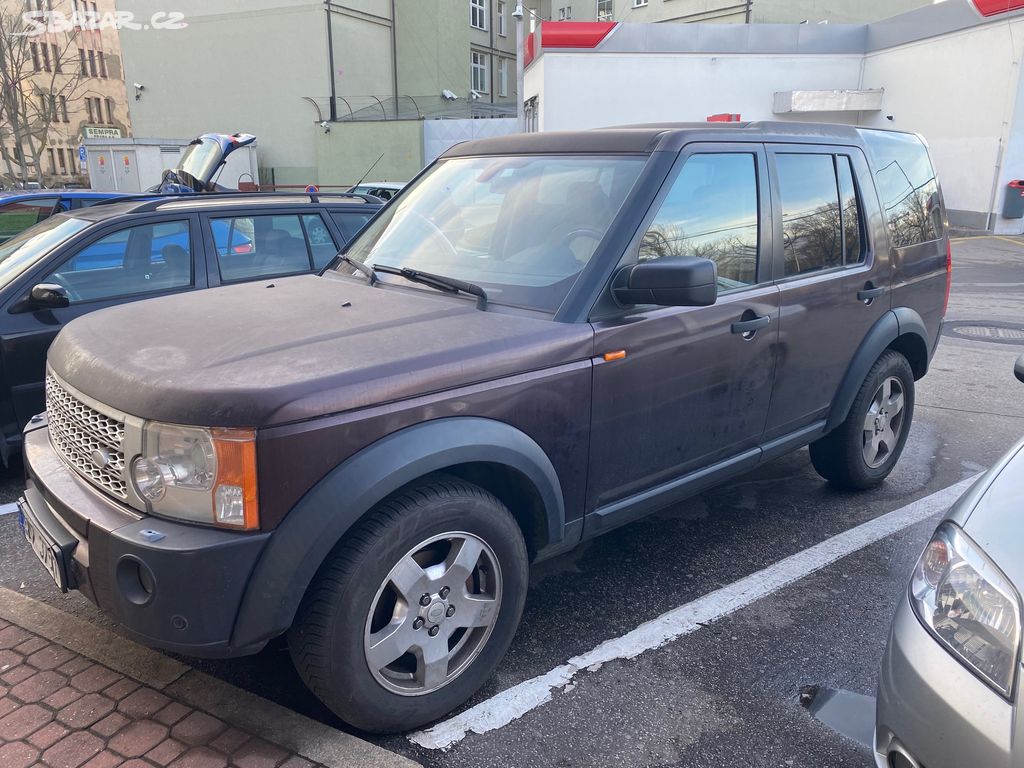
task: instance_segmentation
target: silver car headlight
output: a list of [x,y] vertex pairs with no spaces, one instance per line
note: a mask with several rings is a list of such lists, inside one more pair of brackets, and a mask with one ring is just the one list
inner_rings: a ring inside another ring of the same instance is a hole
[[910,586],[912,606],[923,624],[949,652],[1005,697],[1009,698],[1013,690],[1021,640],[1020,601],[1015,589],[985,553],[954,524],[947,521],[939,527],[917,564]]
[[255,434],[252,430],[199,428],[147,421],[143,429],[142,453],[131,463],[131,478],[135,489],[152,514],[235,529],[253,530],[259,527],[255,447]]

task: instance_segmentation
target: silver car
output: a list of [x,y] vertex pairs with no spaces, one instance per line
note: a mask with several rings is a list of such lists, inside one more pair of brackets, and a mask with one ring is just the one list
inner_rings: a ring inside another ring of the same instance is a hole
[[[937,529],[915,568],[908,595],[896,612],[882,666],[877,702],[875,756],[878,768],[1013,768],[1024,766],[1024,719],[1016,716],[1021,660],[1021,587],[1024,583],[1024,552],[1021,543],[1021,516],[1024,511],[1024,441],[1020,442],[960,498]],[[1016,377],[1024,383],[1024,360],[1022,356],[1015,366]]]

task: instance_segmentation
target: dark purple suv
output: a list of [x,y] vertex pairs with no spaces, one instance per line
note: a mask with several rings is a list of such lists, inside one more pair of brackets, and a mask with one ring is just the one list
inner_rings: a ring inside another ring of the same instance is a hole
[[916,381],[925,375],[938,340],[949,285],[950,255],[942,198],[925,144],[914,135],[824,125],[672,125],[516,136],[464,143],[446,153],[391,202],[321,275],[282,278],[168,297],[96,312],[67,325],[48,353],[47,410],[25,430],[27,485],[22,507],[26,536],[61,588],[80,590],[145,644],[202,657],[250,654],[286,632],[298,669],[315,693],[343,719],[372,732],[406,729],[437,719],[466,700],[490,675],[512,639],[524,603],[529,565],[806,445],[822,477],[848,489],[873,487],[892,471],[910,430]]

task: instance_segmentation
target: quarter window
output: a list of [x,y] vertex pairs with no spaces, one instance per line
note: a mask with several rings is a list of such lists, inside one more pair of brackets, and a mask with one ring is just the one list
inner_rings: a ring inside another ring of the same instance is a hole
[[851,162],[849,157],[841,155],[836,157],[839,180],[839,188],[842,211],[842,222],[844,237],[844,263],[848,265],[864,262],[866,252],[863,246],[863,223],[853,175]]
[[43,282],[53,282],[66,287],[72,303],[114,298],[183,288],[192,285],[192,251],[188,221],[172,221],[138,226],[118,231],[87,246],[49,275]]
[[843,266],[843,240],[838,188],[833,155],[813,154],[781,154],[776,156],[782,212],[785,277]]
[[687,159],[651,226],[641,241],[639,260],[644,261],[667,257],[691,256],[710,259],[716,263],[720,290],[727,291],[755,284],[757,280],[758,248],[758,203],[756,155],[744,153],[696,154]]
[[874,162],[876,183],[893,246],[906,247],[939,239],[942,235],[944,227],[937,180],[926,148],[915,135],[885,131],[864,131],[862,135]]

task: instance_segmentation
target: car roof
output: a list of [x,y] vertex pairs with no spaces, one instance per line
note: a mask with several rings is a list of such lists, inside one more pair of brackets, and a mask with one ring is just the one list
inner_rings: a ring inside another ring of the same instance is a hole
[[649,153],[657,151],[677,151],[691,141],[783,141],[795,139],[807,143],[862,143],[862,132],[877,130],[838,124],[799,122],[761,121],[757,122],[712,123],[657,123],[601,128],[578,131],[528,133],[472,140],[456,145],[441,155],[442,158],[483,155],[620,153],[625,154]]
[[148,213],[183,212],[189,213],[213,210],[234,210],[250,211],[264,207],[304,209],[315,205],[321,207],[377,210],[381,203],[341,194],[324,193],[316,195],[316,201],[308,195],[287,195],[259,192],[244,194],[229,194],[212,193],[208,195],[184,195],[177,197],[148,196],[144,195],[127,197],[123,200],[114,199],[108,203],[74,211],[73,215],[78,218],[94,222],[107,220],[117,216]]

